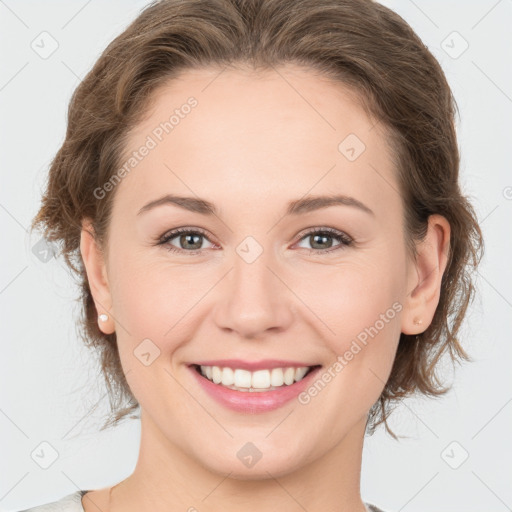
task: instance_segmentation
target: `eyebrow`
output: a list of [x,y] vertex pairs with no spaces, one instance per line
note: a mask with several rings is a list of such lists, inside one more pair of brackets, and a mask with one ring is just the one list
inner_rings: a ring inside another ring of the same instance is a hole
[[[375,217],[375,213],[370,208],[360,201],[352,197],[344,195],[318,195],[305,197],[297,200],[290,201],[287,206],[286,215],[296,215],[311,212],[320,209],[338,205],[343,205],[357,208]],[[156,207],[163,205],[172,204],[192,212],[207,215],[213,215],[218,216],[218,211],[213,203],[203,199],[194,197],[177,196],[172,194],[168,194],[160,198],[152,201],[143,206],[136,215],[139,215]]]

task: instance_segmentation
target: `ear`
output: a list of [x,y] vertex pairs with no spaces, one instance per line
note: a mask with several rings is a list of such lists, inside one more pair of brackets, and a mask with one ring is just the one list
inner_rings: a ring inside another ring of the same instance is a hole
[[401,329],[404,334],[418,334],[426,330],[432,321],[440,298],[442,277],[449,259],[451,226],[445,217],[436,214],[429,217],[427,234],[424,240],[416,245],[418,254],[416,261],[411,261],[408,273],[407,289],[408,293],[405,301]]
[[83,219],[82,224],[80,246],[80,250],[86,271],[89,284],[98,315],[103,314],[109,315],[106,321],[97,320],[100,330],[106,334],[110,334],[115,331],[115,327],[113,313],[111,306],[112,302],[108,281],[104,256],[97,243],[94,237],[94,230],[90,219]]

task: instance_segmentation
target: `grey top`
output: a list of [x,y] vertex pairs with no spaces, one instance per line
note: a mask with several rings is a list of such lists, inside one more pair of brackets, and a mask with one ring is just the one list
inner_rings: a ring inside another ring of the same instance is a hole
[[[80,490],[70,494],[69,494],[57,501],[30,508],[19,512],[84,512],[84,510],[81,501],[82,497],[91,490]],[[384,512],[384,511],[372,504],[365,503],[368,512]]]

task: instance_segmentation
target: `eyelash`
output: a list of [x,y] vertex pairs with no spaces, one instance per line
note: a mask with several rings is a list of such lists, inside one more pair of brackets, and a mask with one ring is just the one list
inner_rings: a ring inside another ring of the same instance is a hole
[[[299,242],[309,236],[317,234],[327,234],[336,239],[341,243],[333,248],[320,250],[312,249],[306,249],[309,254],[324,254],[333,252],[353,245],[354,241],[353,239],[344,233],[332,228],[317,228],[304,233],[303,235],[299,240]],[[201,235],[211,242],[204,231],[199,229],[180,228],[167,233],[162,236],[156,245],[164,245],[181,234],[194,234]],[[165,248],[171,252],[180,253],[186,253],[192,255],[197,255],[204,249],[192,250],[188,250],[180,249],[168,244],[169,245]]]

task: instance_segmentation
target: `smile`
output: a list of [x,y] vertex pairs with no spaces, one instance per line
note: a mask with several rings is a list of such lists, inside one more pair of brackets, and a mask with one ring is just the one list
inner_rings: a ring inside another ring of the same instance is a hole
[[243,414],[254,414],[268,412],[279,408],[292,401],[314,381],[315,377],[321,370],[322,365],[290,367],[275,367],[271,369],[258,369],[254,371],[223,366],[191,364],[189,368],[200,389],[216,402],[224,407]]
[[236,368],[213,366],[206,366],[202,365],[195,368],[204,377],[215,384],[235,390],[244,392],[258,392],[274,390],[284,386],[289,386],[302,380],[314,367],[287,367],[257,370],[252,372],[244,369]]

